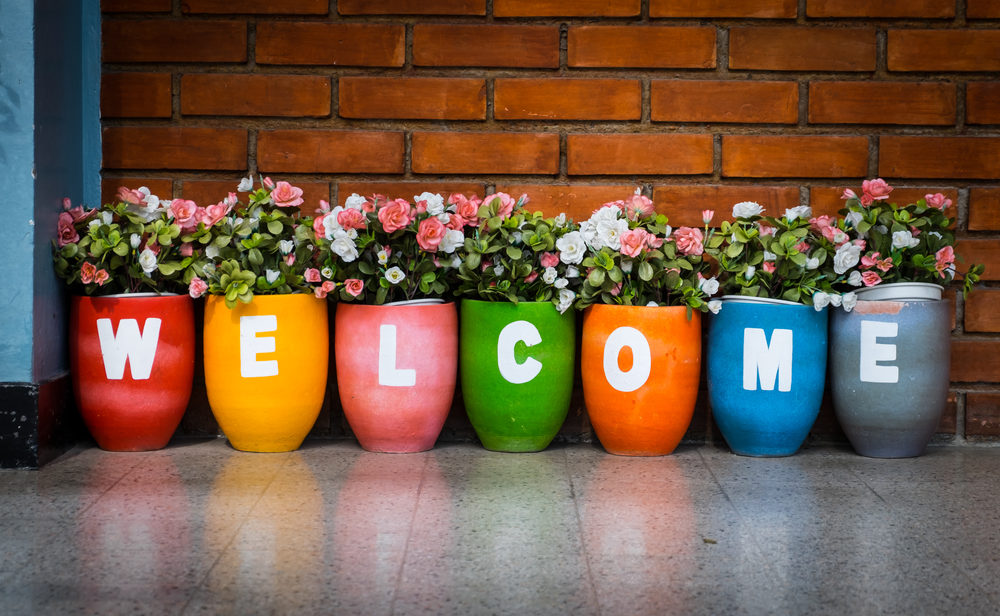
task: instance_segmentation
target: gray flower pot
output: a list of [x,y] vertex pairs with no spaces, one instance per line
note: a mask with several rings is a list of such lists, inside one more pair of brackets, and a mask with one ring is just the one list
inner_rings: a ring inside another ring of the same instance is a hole
[[947,402],[950,366],[950,309],[947,301],[859,301],[853,311],[833,310],[830,323],[830,383],[836,416],[855,450],[861,455],[880,458],[914,457],[921,455],[937,429]]

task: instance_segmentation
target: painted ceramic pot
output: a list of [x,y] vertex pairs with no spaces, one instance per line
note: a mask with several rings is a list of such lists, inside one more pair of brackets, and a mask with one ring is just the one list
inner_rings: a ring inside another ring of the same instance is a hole
[[724,297],[720,312],[711,318],[707,346],[707,375],[712,416],[729,446],[737,454],[752,456],[785,456],[794,454],[804,442],[819,413],[825,384],[827,351],[827,310],[816,311],[813,307],[779,300],[757,301],[763,298]]
[[600,442],[609,453],[634,456],[668,455],[675,449],[690,425],[699,388],[701,352],[701,314],[696,312],[688,317],[686,307],[661,307],[593,305],[584,312],[581,363],[585,402],[591,422]]
[[575,362],[575,312],[560,314],[551,302],[522,302],[516,303],[463,300],[461,306],[459,358],[463,397],[468,416],[483,446],[493,451],[526,452],[544,450],[556,435],[567,415],[572,392]]
[[451,407],[456,381],[458,346],[458,319],[455,303],[423,303],[373,306],[342,303],[337,305],[335,321],[335,352],[338,388],[346,419],[362,447],[370,451],[400,453],[424,451],[432,448],[440,433]]
[[941,300],[943,293],[943,287],[938,284],[914,282],[883,283],[872,287],[861,287],[854,292],[859,300],[873,301],[878,300],[909,301],[930,301]]
[[204,348],[206,388],[211,409],[220,427],[235,449],[256,452],[283,452],[297,449],[313,426],[323,403],[327,385],[329,346],[327,302],[305,294],[255,296],[249,304],[238,303],[233,309],[227,308],[222,296],[208,296],[205,307]]
[[938,427],[947,402],[950,369],[950,307],[947,301],[859,301],[851,313],[835,310],[831,320],[830,380],[835,413],[854,449],[861,455],[882,458],[912,457],[921,455]]
[[185,295],[162,295],[146,293],[97,297],[72,297],[70,314],[70,362],[76,403],[87,427],[101,448],[113,451],[145,451],[163,448],[173,435],[183,416],[190,398],[194,368],[194,318],[191,298]]

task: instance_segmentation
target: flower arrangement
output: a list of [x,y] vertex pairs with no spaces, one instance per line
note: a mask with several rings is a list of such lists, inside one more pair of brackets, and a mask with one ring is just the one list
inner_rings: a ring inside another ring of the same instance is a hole
[[653,201],[637,193],[628,199],[605,204],[579,225],[581,230],[567,233],[556,246],[560,248],[560,258],[569,264],[580,265],[586,272],[577,306],[583,308],[595,303],[646,306],[686,306],[691,309],[719,311],[718,301],[708,299],[718,291],[718,281],[713,277],[707,277],[709,265],[704,256],[707,246],[716,246],[720,242],[707,227],[712,215],[706,211],[705,230],[683,226],[674,231],[669,225],[667,217],[655,212]]
[[[956,273],[954,245],[955,238],[950,226],[953,221],[944,213],[953,203],[940,193],[926,195],[915,203],[900,206],[888,201],[893,188],[880,178],[863,181],[861,196],[846,188],[841,198],[847,202],[839,214],[845,218],[841,227],[824,224],[834,232],[842,231],[853,237],[853,243],[841,245],[835,255],[836,273],[844,276],[844,282],[853,287],[869,287],[892,282],[921,282],[945,285],[951,282]],[[963,292],[967,294],[979,279],[984,269],[983,265],[971,265],[965,275]]]
[[453,194],[447,201],[440,195],[426,192],[414,197],[414,204],[402,199],[389,199],[379,194],[367,198],[353,193],[343,205],[330,208],[328,203],[322,202],[322,213],[313,220],[314,237],[319,250],[319,267],[306,270],[307,281],[319,285],[316,296],[323,297],[338,288],[340,301],[381,305],[386,303],[424,298],[445,298],[454,285],[461,260],[457,252],[465,240],[464,227],[477,224],[475,202]]
[[[841,305],[842,301],[849,310],[855,301],[854,295],[844,298],[834,291],[829,261],[831,241],[823,233],[821,223],[830,224],[827,218],[815,219],[808,205],[787,209],[781,218],[764,216],[764,208],[757,203],[748,201],[734,204],[733,211],[734,222],[722,221],[718,232],[724,241],[711,244],[709,251],[724,276],[722,287],[725,294],[780,299],[813,306],[819,311],[828,304]],[[832,239],[846,246],[850,243],[846,233]]]
[[302,190],[284,181],[274,182],[269,178],[262,178],[260,187],[254,191],[252,176],[240,181],[237,191],[249,193],[247,205],[240,202],[236,193],[231,193],[223,200],[206,208],[188,207],[178,214],[178,221],[185,232],[182,240],[202,249],[206,259],[193,263],[192,268],[198,275],[190,279],[189,294],[194,298],[206,293],[225,296],[225,304],[231,309],[238,302],[249,303],[255,295],[291,294],[296,292],[313,293],[313,287],[306,278],[306,270],[312,266],[315,257],[310,228],[311,219],[297,217],[302,200]]
[[181,200],[161,200],[146,188],[132,189],[120,187],[116,202],[88,210],[81,206],[73,207],[69,199],[63,201],[64,211],[58,216],[57,237],[53,242],[54,270],[73,292],[89,295],[148,292],[165,293],[182,292],[195,274],[191,268],[197,258],[192,247],[180,241],[181,227],[175,214],[180,204],[195,204]]

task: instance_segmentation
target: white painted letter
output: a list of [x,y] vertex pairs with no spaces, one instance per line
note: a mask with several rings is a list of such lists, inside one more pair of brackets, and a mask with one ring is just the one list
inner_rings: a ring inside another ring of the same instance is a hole
[[162,320],[158,318],[147,318],[144,324],[144,330],[140,334],[137,319],[122,319],[119,323],[117,336],[113,330],[111,319],[101,318],[96,321],[106,376],[109,380],[119,380],[123,378],[126,359],[129,363],[132,380],[147,380],[150,376],[158,343],[158,336]]
[[497,349],[498,368],[502,377],[510,383],[515,384],[523,384],[531,381],[539,374],[542,368],[541,362],[529,357],[522,363],[516,363],[514,348],[517,342],[523,341],[528,348],[543,342],[540,334],[535,326],[528,321],[520,320],[508,324],[501,331],[498,338]]
[[240,321],[240,359],[241,377],[248,378],[277,376],[279,372],[277,360],[257,361],[257,355],[263,353],[272,353],[276,351],[276,339],[272,336],[257,337],[256,333],[273,332],[277,330],[277,315],[261,315],[259,316],[241,316]]
[[397,343],[396,326],[383,324],[380,328],[378,376],[380,386],[411,387],[416,385],[416,369],[402,369],[396,367]]
[[[651,351],[647,340],[639,330],[631,327],[623,326],[613,331],[606,341],[603,358],[604,370],[607,381],[615,390],[628,393],[637,390],[645,384],[649,377],[651,370]],[[632,367],[626,373],[619,368],[619,356],[622,349],[627,346],[631,348],[633,357]]]
[[770,345],[768,344],[764,330],[759,328],[745,328],[744,333],[743,376],[743,390],[756,391],[759,374],[761,390],[773,392],[776,378],[778,382],[778,391],[787,392],[792,388],[793,332],[787,329],[776,329],[772,332]]
[[899,371],[897,366],[879,365],[878,361],[894,361],[897,355],[895,344],[877,344],[877,338],[895,338],[898,333],[898,323],[894,322],[871,321],[863,320],[860,325],[860,378],[861,382],[884,383],[897,383],[899,378]]

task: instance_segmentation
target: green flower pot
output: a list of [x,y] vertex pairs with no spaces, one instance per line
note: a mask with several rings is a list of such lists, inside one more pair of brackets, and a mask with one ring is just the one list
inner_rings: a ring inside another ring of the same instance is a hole
[[482,444],[490,451],[529,452],[544,450],[556,435],[567,415],[572,391],[575,355],[575,314],[571,311],[561,315],[550,302],[523,302],[517,303],[463,300],[461,305],[459,355],[462,392],[468,416]]

